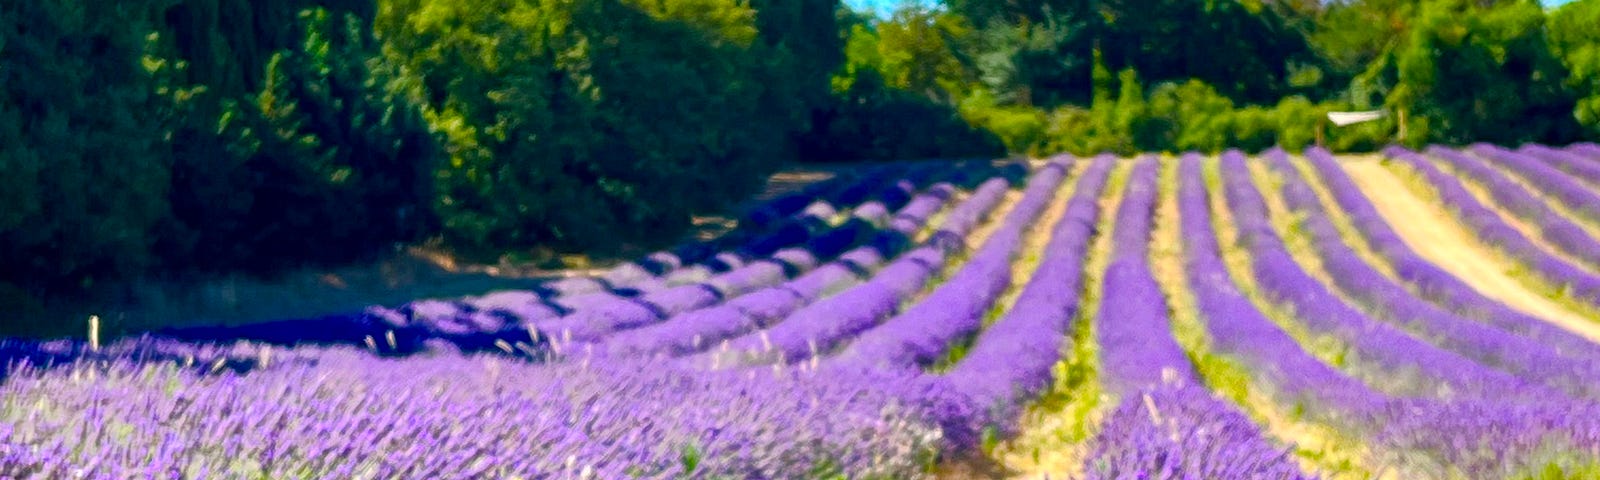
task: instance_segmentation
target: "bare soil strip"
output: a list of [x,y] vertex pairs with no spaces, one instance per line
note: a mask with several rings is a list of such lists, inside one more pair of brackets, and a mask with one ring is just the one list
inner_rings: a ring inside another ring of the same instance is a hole
[[1379,212],[1394,228],[1399,236],[1420,255],[1461,279],[1481,293],[1516,309],[1546,320],[1596,341],[1600,341],[1600,319],[1592,319],[1570,310],[1534,291],[1510,274],[1518,268],[1504,260],[1489,247],[1474,239],[1474,235],[1440,206],[1431,204],[1418,197],[1397,177],[1375,160],[1342,160],[1341,165],[1374,204]]

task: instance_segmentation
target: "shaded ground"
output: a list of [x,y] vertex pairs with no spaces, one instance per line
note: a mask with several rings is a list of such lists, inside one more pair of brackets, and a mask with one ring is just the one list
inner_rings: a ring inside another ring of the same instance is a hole
[[[414,246],[380,261],[337,268],[308,269],[267,279],[238,276],[185,284],[148,283],[138,286],[127,308],[96,312],[102,319],[102,335],[111,336],[163,327],[203,325],[233,325],[288,318],[306,318],[359,310],[372,304],[397,304],[419,298],[475,295],[497,290],[528,288],[545,279],[595,274],[629,258],[597,259],[578,256],[567,258],[568,265],[579,265],[584,268],[548,269],[532,264],[483,264],[460,260],[442,251]],[[871,164],[802,166],[776,173],[751,203],[760,202],[835,177],[840,173]],[[707,215],[693,218],[694,225],[683,240],[710,240],[738,226],[733,215]],[[86,326],[21,327],[31,334],[50,337],[85,334]],[[51,312],[41,318],[61,318],[76,315]]]
[[[786,194],[796,192],[814,183],[830,180],[840,173],[860,166],[846,165],[827,167],[802,167],[776,173],[770,177],[766,186],[751,202],[758,202],[767,200]],[[693,217],[691,231],[685,236],[695,241],[708,241],[716,238],[737,227],[737,218],[730,215],[702,215]]]
[[[84,336],[87,324],[60,320],[98,315],[102,320],[102,335],[110,336],[162,327],[206,325],[234,325],[288,318],[306,318],[353,311],[375,304],[396,304],[420,298],[466,296],[507,289],[523,289],[546,279],[594,274],[617,264],[648,253],[644,248],[629,248],[615,258],[595,258],[579,255],[561,256],[558,261],[568,268],[554,268],[534,262],[487,264],[459,259],[437,249],[415,247],[397,252],[383,260],[336,268],[315,268],[286,273],[270,280],[239,276],[184,283],[147,282],[136,287],[129,296],[110,303],[130,306],[92,311],[79,305],[54,306],[19,319],[0,317],[5,333],[49,337]],[[703,241],[713,239],[737,227],[737,215],[755,204],[849,172],[885,164],[882,162],[795,165],[771,176],[761,192],[727,214],[693,217],[693,225],[680,241]],[[889,163],[911,164],[937,162],[941,160],[921,160]]]
[[1340,163],[1401,238],[1423,257],[1461,279],[1480,292],[1511,307],[1544,319],[1596,341],[1600,341],[1600,324],[1567,309],[1536,292],[1510,274],[1516,267],[1473,238],[1473,234],[1448,214],[1441,206],[1432,204],[1418,197],[1398,178],[1374,158],[1345,159]]

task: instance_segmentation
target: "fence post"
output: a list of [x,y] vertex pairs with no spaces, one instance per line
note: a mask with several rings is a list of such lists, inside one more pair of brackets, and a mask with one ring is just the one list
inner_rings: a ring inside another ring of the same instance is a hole
[[1315,132],[1315,145],[1320,148],[1325,148],[1325,132],[1327,123],[1327,119],[1325,115],[1321,115],[1316,123]]

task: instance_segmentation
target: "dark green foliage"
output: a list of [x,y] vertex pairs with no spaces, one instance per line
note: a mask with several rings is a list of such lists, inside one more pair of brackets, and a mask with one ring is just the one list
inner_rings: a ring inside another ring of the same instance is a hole
[[129,2],[93,8],[81,2],[6,2],[0,3],[0,173],[0,276],[0,282],[17,283],[28,296],[80,291],[101,281],[136,272],[153,262],[148,251],[151,228],[165,215],[168,169],[161,139],[160,120],[149,115],[158,105],[151,78],[138,62],[145,47],[147,3]]
[[396,0],[386,2],[376,29],[391,51],[389,60],[404,67],[426,105],[428,118],[445,139],[451,161],[438,172],[438,195],[434,203],[448,244],[477,252],[544,246],[565,250],[606,249],[627,242],[666,240],[688,225],[690,212],[731,202],[757,189],[760,176],[776,167],[799,107],[790,96],[805,89],[784,86],[765,42],[758,38],[754,11],[737,2],[714,0],[639,2],[613,0],[472,2]]
[[812,161],[877,160],[998,157],[1004,155],[1006,147],[994,133],[976,128],[964,121],[951,106],[938,103],[915,93],[886,87],[876,70],[866,70],[858,74],[851,86],[830,108],[819,111],[814,121],[815,129],[800,142],[800,158]]
[[1260,3],[1243,0],[1170,0],[1161,2],[1138,1],[1101,1],[1104,34],[1100,42],[1108,65],[1114,69],[1133,68],[1150,81],[1157,82],[1195,78],[1215,86],[1219,92],[1239,102],[1270,103],[1294,91],[1289,81],[1291,64],[1316,62],[1316,58],[1303,35],[1279,11]]
[[[405,99],[385,91],[391,76],[380,63],[370,61],[377,49],[358,16],[315,9],[303,11],[295,22],[299,48],[276,51],[266,60],[260,91],[235,101],[225,98],[222,113],[211,130],[185,123],[178,133],[190,141],[175,142],[172,191],[172,217],[158,244],[171,269],[245,269],[264,272],[287,262],[337,262],[365,256],[392,242],[411,240],[424,233],[436,147],[415,109]],[[203,115],[190,115],[186,122],[210,120]]]
[[964,52],[959,52],[978,74],[983,85],[1009,103],[1050,108],[1068,103],[1082,104],[1090,101],[1092,54],[1082,46],[1090,45],[1088,23],[1082,19],[1060,14],[1046,18],[1042,22],[1013,25],[994,24],[975,33]]
[[[372,19],[377,3],[371,0],[298,0],[276,1],[214,0],[162,0],[156,16],[160,33],[167,38],[174,57],[182,59],[186,65],[177,80],[182,84],[201,85],[223,97],[234,98],[262,91],[269,80],[261,74],[263,67],[284,49],[303,49],[304,36],[299,28],[303,11],[307,9],[322,8],[337,14],[350,13],[361,19]],[[78,1],[93,4],[106,3]]]
[[844,36],[839,33],[838,12],[842,9],[839,0],[752,0],[749,5],[756,13],[756,26],[766,47],[771,76],[765,93],[770,99],[766,102],[783,106],[794,116],[788,119],[795,134],[803,134],[810,129],[809,121],[814,109],[827,105],[830,98],[830,77],[845,63]]
[[1507,2],[1485,8],[1466,0],[1440,0],[1425,4],[1411,29],[1406,45],[1396,51],[1397,83],[1387,102],[1399,108],[1409,108],[1407,142],[1414,145],[1430,142],[1462,144],[1478,141],[1508,144],[1531,142],[1563,143],[1576,138],[1572,96],[1564,88],[1565,69],[1549,49],[1543,33],[1544,14],[1536,1]]
[[1576,99],[1573,116],[1586,130],[1588,138],[1600,137],[1600,26],[1600,0],[1578,0],[1565,5],[1550,15],[1548,23],[1549,40],[1553,51],[1570,73],[1564,81]]
[[981,50],[967,56],[976,60],[997,52],[1010,52],[1010,67],[1029,79],[1030,95],[1040,100],[1036,104],[1054,108],[1061,101],[1087,101],[1092,52],[1098,50],[1111,70],[1134,69],[1150,82],[1182,81],[1193,77],[1214,85],[1225,95],[1240,102],[1269,103],[1297,89],[1289,80],[1296,65],[1314,65],[1319,61],[1306,38],[1296,12],[1271,2],[1243,0],[1172,0],[1150,1],[1108,0],[961,0],[951,2],[951,10],[962,13],[987,32],[969,47]]
[[846,15],[838,34],[846,39],[844,65],[832,78],[833,96],[812,112],[811,129],[797,142],[801,160],[823,162],[902,159],[994,157],[1003,155],[1006,149],[999,136],[968,124],[950,104],[969,81],[951,45],[968,31],[959,18],[920,8],[908,8],[895,12],[893,18],[873,23]]
[[280,3],[211,1],[73,2],[5,2],[0,13],[0,143],[0,168],[8,173],[0,192],[0,253],[9,259],[0,275],[0,300],[7,307],[32,304],[37,310],[49,302],[114,301],[128,281],[156,273],[185,276],[191,272],[274,271],[311,262],[345,261],[383,251],[391,242],[411,240],[426,232],[435,145],[415,109],[389,93],[383,64],[371,61],[377,49],[364,19],[352,13]]
[[379,50],[369,31],[375,3],[352,0],[281,2],[241,2],[237,0],[171,0],[154,12],[154,50],[147,61],[165,101],[160,112],[171,165],[170,212],[157,231],[156,253],[167,273],[240,271],[270,272],[313,262],[340,262],[364,257],[393,242],[406,242],[425,232],[432,166],[439,152],[413,103],[388,91],[395,75],[384,62],[374,61]]

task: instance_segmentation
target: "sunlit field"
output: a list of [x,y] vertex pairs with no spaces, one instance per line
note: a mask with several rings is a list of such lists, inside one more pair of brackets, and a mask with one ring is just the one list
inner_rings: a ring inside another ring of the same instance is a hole
[[1065,155],[1027,161],[907,162],[851,170],[750,207],[727,234],[646,255],[601,272],[465,297],[425,298],[338,315],[226,326],[169,328],[103,342],[91,321],[82,340],[4,341],[0,351],[0,478],[1092,478],[1597,478],[1600,458],[1600,148],[1590,144],[1506,148],[1477,144],[1339,157],[1319,148],[1290,152],[1076,157]]

